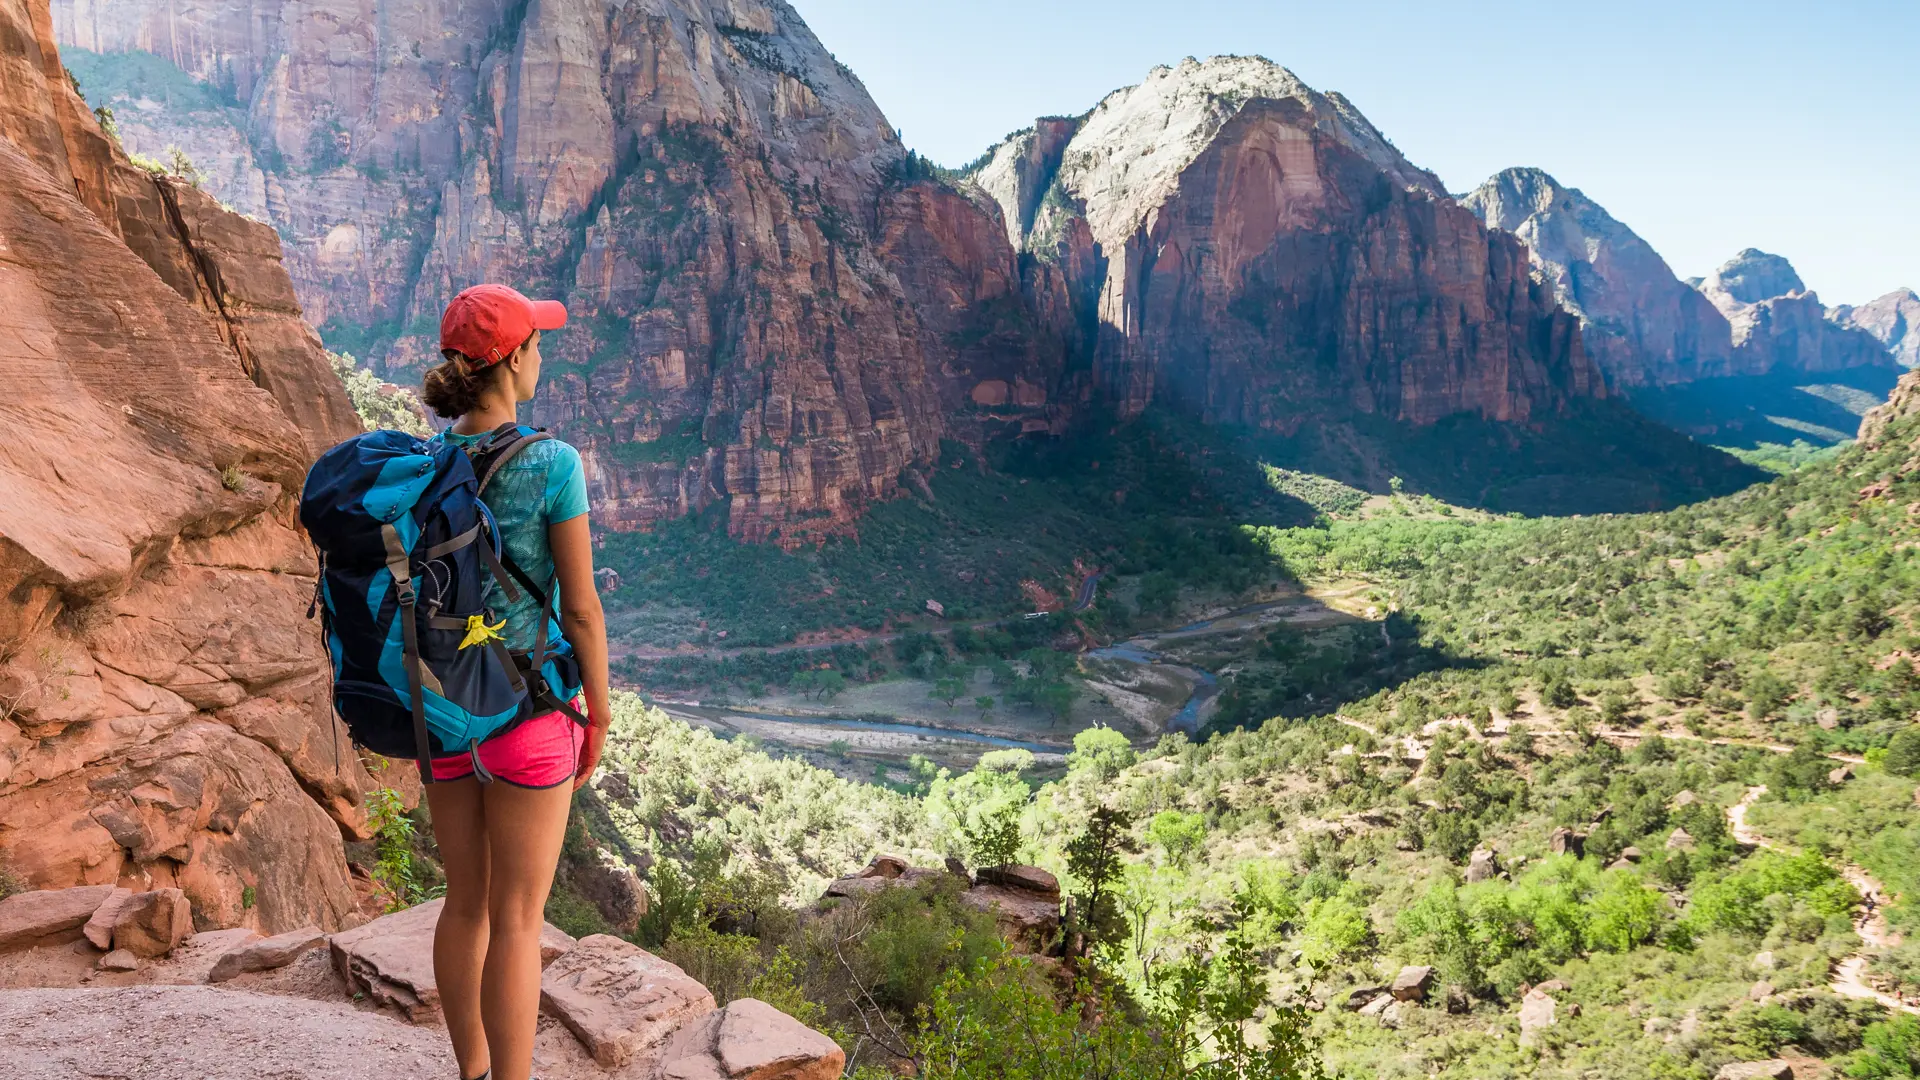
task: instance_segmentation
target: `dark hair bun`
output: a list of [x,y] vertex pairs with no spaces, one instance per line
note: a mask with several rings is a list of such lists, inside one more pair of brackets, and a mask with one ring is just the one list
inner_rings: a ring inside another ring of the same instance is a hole
[[495,373],[492,368],[479,366],[456,350],[442,350],[446,361],[424,375],[421,396],[424,403],[443,419],[455,419],[477,408],[481,394]]

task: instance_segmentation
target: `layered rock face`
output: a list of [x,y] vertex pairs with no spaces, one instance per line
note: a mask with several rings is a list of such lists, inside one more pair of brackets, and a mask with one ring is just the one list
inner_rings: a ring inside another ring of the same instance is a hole
[[576,321],[548,342],[549,384],[532,412],[584,451],[601,524],[636,529],[726,500],[736,536],[795,540],[846,527],[864,503],[893,491],[904,468],[934,456],[950,409],[984,396],[1007,424],[1047,424],[1062,343],[1018,309],[1018,266],[991,209],[898,172],[906,152],[857,79],[828,55],[789,6],[757,0],[546,0],[446,5],[424,1],[146,0],[110,5],[58,0],[61,39],[96,51],[152,50],[244,101],[273,221],[288,236],[295,283],[312,319],[393,372],[415,373],[431,359],[440,305],[462,286],[494,278],[567,299]]
[[1814,374],[1870,366],[1890,366],[1894,363],[1885,343],[1866,331],[1830,320],[1826,309],[1815,293],[1808,291],[1786,258],[1747,248],[1695,285],[1730,321],[1735,352],[1742,355],[1737,374],[1762,374],[1781,368]]
[[1489,226],[1516,235],[1527,247],[1532,263],[1552,285],[1559,302],[1581,319],[1585,346],[1612,386],[1620,388],[1667,385],[1736,374],[1731,327],[1727,319],[1704,295],[1680,281],[1652,246],[1578,190],[1566,187],[1540,169],[1514,168],[1495,175],[1460,201]]
[[1829,318],[1837,324],[1866,332],[1882,343],[1900,364],[1909,368],[1920,366],[1920,293],[1904,287],[1859,307],[1843,305],[1829,312]]
[[313,334],[301,320],[272,230],[224,211],[206,195],[138,170],[101,131],[63,76],[44,0],[0,1],[0,328],[0,422],[9,434],[0,456],[0,863],[33,888],[118,884],[136,892],[180,888],[198,925],[286,929],[310,923],[337,925],[353,907],[339,836],[364,830],[363,793],[374,785],[333,719],[319,634],[302,616],[316,573],[310,549],[295,523],[294,498],[315,450],[360,430]]
[[1143,84],[1113,93],[1082,120],[1046,120],[999,146],[972,179],[998,202],[1015,244],[1050,266],[1036,300],[1041,309],[1092,314],[1098,387],[1128,414],[1164,398],[1216,420],[1289,431],[1329,406],[1422,424],[1461,412],[1516,422],[1575,398],[1605,393],[1572,319],[1530,275],[1525,250],[1511,235],[1491,231],[1447,196],[1435,177],[1411,164],[1343,97],[1313,91],[1284,69],[1260,58],[1218,58],[1154,70]]

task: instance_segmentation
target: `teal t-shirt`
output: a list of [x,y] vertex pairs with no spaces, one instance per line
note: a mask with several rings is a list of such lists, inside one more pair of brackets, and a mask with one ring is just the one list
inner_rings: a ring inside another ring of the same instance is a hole
[[[582,461],[577,449],[564,442],[550,438],[526,446],[496,472],[481,496],[499,525],[502,545],[516,565],[558,602],[558,584],[548,533],[550,525],[587,514],[589,508]],[[537,603],[521,589],[520,600],[509,602],[499,584],[489,579],[485,595],[486,608],[507,621],[502,633],[510,650],[531,651],[541,615]],[[466,448],[487,437],[487,433],[461,435],[448,430],[436,436]],[[549,641],[559,635],[558,625],[549,627]]]

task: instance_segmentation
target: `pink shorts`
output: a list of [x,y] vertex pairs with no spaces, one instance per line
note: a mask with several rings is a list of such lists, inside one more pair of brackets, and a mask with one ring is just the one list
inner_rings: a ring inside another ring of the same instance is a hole
[[[529,719],[506,734],[481,743],[478,748],[479,760],[495,778],[523,788],[551,788],[570,781],[575,774],[584,737],[584,729],[566,714],[557,711]],[[474,773],[471,755],[461,754],[434,759],[433,772],[436,781],[459,780]]]

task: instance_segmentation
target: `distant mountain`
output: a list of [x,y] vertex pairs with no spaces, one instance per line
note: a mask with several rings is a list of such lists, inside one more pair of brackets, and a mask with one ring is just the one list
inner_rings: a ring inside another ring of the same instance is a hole
[[1829,311],[1829,318],[1840,325],[1864,331],[1883,343],[1892,353],[1898,362],[1909,368],[1920,366],[1920,294],[1909,288],[1902,288],[1858,307],[1843,305]]
[[1892,363],[1885,344],[1866,332],[1831,321],[1817,294],[1808,290],[1786,258],[1746,248],[1695,286],[1730,321],[1735,349],[1745,353],[1737,374],[1761,374],[1781,368],[1813,374],[1865,367],[1890,367]]
[[1512,168],[1495,175],[1460,201],[1490,226],[1515,234],[1527,245],[1533,264],[1549,279],[1561,304],[1581,317],[1586,347],[1614,386],[1625,388],[1664,385],[1733,374],[1732,333],[1727,320],[1703,295],[1678,280],[1661,256],[1639,236],[1579,190],[1564,186],[1539,168]]
[[1286,432],[1326,416],[1329,408],[1423,424],[1463,412],[1502,422],[1553,413],[1571,400],[1605,394],[1570,316],[1529,279],[1524,248],[1507,234],[1490,232],[1447,196],[1437,178],[1407,160],[1346,98],[1314,91],[1284,68],[1259,57],[1218,57],[1154,69],[1141,84],[1115,91],[1082,118],[1045,118],[994,148],[969,178],[998,203],[1014,245],[1039,262],[1037,291],[1045,305],[1072,310],[1090,335],[1097,382],[1125,413],[1139,412],[1155,401],[1173,402],[1213,419]]
[[1552,285],[1558,302],[1580,317],[1586,346],[1612,386],[1650,416],[1701,439],[1736,447],[1804,439],[1826,444],[1848,438],[1864,412],[1886,396],[1901,371],[1890,352],[1909,324],[1896,294],[1861,309],[1858,317],[1825,309],[1786,259],[1749,248],[1708,277],[1680,281],[1652,247],[1597,203],[1539,169],[1515,167],[1494,176],[1460,201],[1492,227],[1511,232],[1526,243],[1534,269]]

